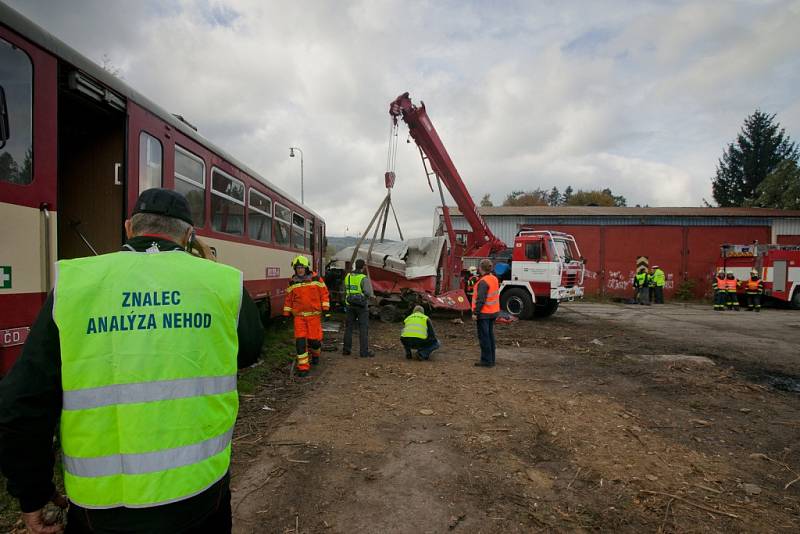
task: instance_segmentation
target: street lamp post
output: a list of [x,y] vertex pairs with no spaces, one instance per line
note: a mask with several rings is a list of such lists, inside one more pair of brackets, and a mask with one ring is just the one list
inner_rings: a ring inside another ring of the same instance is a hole
[[300,159],[301,181],[301,203],[304,204],[304,199],[303,166],[303,151],[298,147],[290,147],[290,152],[289,157],[295,157],[294,151],[297,150],[300,154]]

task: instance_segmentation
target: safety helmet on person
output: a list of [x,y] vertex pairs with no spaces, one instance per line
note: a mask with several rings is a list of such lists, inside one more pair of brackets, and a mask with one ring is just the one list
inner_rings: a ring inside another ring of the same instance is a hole
[[477,267],[473,265],[468,268],[469,273],[473,275],[477,274]]
[[310,263],[308,259],[304,256],[300,255],[298,256],[297,256],[293,259],[291,264],[293,268],[296,268],[300,266],[307,268],[311,267],[310,266]]

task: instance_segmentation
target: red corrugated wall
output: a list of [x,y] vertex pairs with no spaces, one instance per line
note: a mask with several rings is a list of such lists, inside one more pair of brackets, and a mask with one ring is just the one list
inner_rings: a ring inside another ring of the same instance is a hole
[[777,243],[785,245],[800,245],[800,235],[778,235],[777,238]]
[[629,226],[547,226],[551,230],[573,234],[587,263],[586,294],[626,297],[633,297],[632,280],[636,258],[643,255],[648,257],[651,265],[659,265],[665,272],[667,279],[665,298],[671,298],[684,279],[684,273],[695,285],[694,292],[697,297],[706,296],[710,289],[711,274],[719,254],[719,246],[724,243],[751,243],[756,240],[762,243],[768,243],[770,239],[770,228],[765,226]]

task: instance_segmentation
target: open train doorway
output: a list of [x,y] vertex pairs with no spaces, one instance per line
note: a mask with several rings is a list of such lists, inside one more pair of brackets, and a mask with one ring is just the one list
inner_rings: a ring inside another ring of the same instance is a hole
[[62,65],[59,74],[58,113],[58,259],[66,259],[119,251],[124,241],[125,187],[125,165],[126,117],[124,100],[78,70]]

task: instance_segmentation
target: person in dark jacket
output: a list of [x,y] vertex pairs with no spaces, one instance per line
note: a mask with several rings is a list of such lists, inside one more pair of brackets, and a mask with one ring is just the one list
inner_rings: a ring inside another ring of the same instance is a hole
[[[120,396],[109,390],[124,388],[132,395],[144,393],[172,399],[203,399],[209,392],[179,394],[175,388],[157,387],[159,382],[126,383],[76,391],[82,395],[68,397],[62,384],[68,370],[64,366],[68,354],[80,353],[82,347],[68,341],[85,332],[61,331],[58,325],[63,324],[55,308],[64,306],[61,293],[57,303],[53,293],[61,290],[58,281],[55,292],[50,292],[31,330],[20,357],[7,376],[0,383],[0,467],[7,480],[7,491],[19,500],[25,523],[31,533],[61,532],[62,525],[44,525],[43,508],[50,501],[62,506],[67,504],[52,483],[55,457],[53,437],[59,418],[68,410],[86,408],[87,404],[97,403],[101,406],[132,406],[130,396]],[[66,533],[103,532],[126,533],[170,533],[231,532],[231,518],[229,474],[222,470],[222,475],[198,493],[187,494],[165,504],[138,507],[114,506],[109,507],[69,505]],[[141,193],[131,217],[125,224],[128,240],[124,246],[125,252],[145,254],[182,254],[191,247],[210,253],[210,249],[195,241],[188,202],[180,194],[162,189],[151,189]],[[233,368],[249,366],[257,361],[263,340],[263,329],[257,308],[247,292],[242,288],[234,339]],[[193,359],[194,353],[179,354],[157,345],[147,345],[150,338],[182,340],[183,346],[190,346],[198,328],[172,328],[165,334],[159,318],[159,328],[151,335],[137,337],[135,343],[143,355],[152,354],[150,372],[176,356]],[[201,304],[203,297],[222,300],[222,295],[196,293],[188,290],[183,294],[172,293],[173,314],[162,306],[169,291],[141,293],[152,306],[161,305],[165,315],[188,316],[192,313],[178,313],[181,301]],[[108,256],[107,261],[100,255],[92,265],[103,264],[112,278],[126,282],[131,273],[115,269],[117,260]],[[69,475],[79,479],[85,494],[103,497],[99,484],[93,485],[89,472]],[[132,457],[113,469],[121,469],[120,477],[128,476],[129,468],[138,469],[136,454],[121,453],[120,458]],[[125,332],[109,330],[110,347],[128,348],[122,342],[134,327]],[[69,438],[74,442],[82,440],[86,447],[92,447],[91,438],[74,434]],[[167,411],[173,400],[159,400],[164,416],[175,417]],[[96,457],[74,459],[97,468]],[[87,287],[106,288],[107,280],[97,279]],[[97,363],[101,368],[104,361],[125,361],[112,354]],[[209,327],[213,330],[224,317],[215,316]],[[226,267],[219,272],[232,279],[233,269]],[[184,387],[207,379],[185,379]],[[91,371],[98,376],[110,375],[96,367]],[[72,310],[80,310],[81,300],[71,303]],[[67,431],[62,419],[62,443]],[[235,322],[237,310],[231,309],[231,318]],[[66,401],[85,405],[67,407]],[[164,491],[160,487],[139,491]],[[148,399],[139,402],[136,406],[148,405]],[[150,371],[142,369],[140,375],[144,376]]]
[[346,274],[344,280],[346,316],[342,355],[351,355],[353,332],[354,328],[357,324],[359,334],[359,344],[360,358],[374,357],[374,352],[369,349],[369,300],[374,294],[370,280],[365,271],[366,262],[362,259],[356,259],[354,272]]
[[481,277],[477,284],[472,303],[472,318],[476,321],[478,338],[481,350],[481,356],[479,361],[474,363],[476,367],[494,367],[496,346],[494,334],[494,324],[500,312],[499,295],[500,291],[498,278],[492,273],[493,265],[491,260],[485,259],[479,263],[479,270]]
[[432,322],[425,314],[422,306],[417,305],[409,316],[404,321],[404,327],[401,333],[401,342],[405,349],[405,354],[407,359],[412,359],[412,350],[417,350],[418,359],[423,360],[428,360],[433,352],[440,347]]

